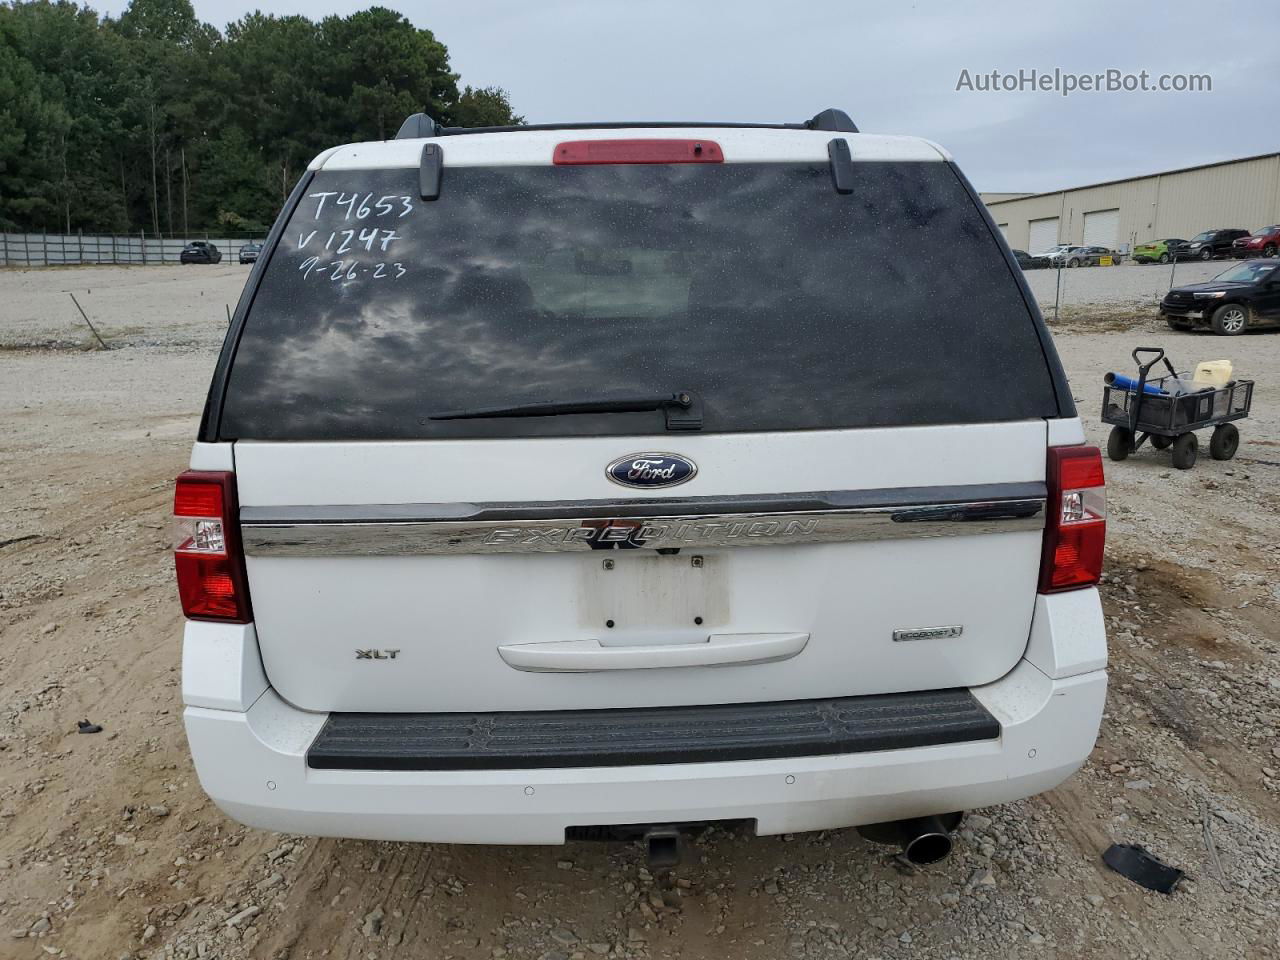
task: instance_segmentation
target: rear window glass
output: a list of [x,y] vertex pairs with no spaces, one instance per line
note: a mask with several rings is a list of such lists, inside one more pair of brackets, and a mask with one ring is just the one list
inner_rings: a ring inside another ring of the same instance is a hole
[[547,401],[601,400],[690,390],[704,401],[704,433],[1001,421],[1057,415],[1050,372],[1031,316],[996,240],[954,171],[946,163],[858,163],[853,193],[836,194],[827,164],[706,164],[445,168],[439,200],[419,200],[417,169],[320,172],[302,196],[260,282],[231,367],[219,432],[223,439],[366,439],[657,433],[665,428],[661,411],[435,421],[433,413]]

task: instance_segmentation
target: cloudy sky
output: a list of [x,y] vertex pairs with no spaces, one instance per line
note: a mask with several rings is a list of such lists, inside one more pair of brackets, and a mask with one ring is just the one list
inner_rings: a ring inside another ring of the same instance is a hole
[[[528,122],[654,119],[798,122],[831,105],[846,109],[863,131],[923,135],[946,145],[981,190],[1042,191],[1280,149],[1280,113],[1273,93],[1280,78],[1280,3],[1132,2],[1081,0],[986,0],[982,3],[728,0],[479,0],[430,3],[382,0],[445,42],[464,83],[503,86]],[[1130,73],[1211,75],[1211,93],[957,92],[962,75],[1033,69],[1087,74],[1112,69]],[[371,5],[351,0],[272,0],[271,13],[344,14]],[[198,16],[220,27],[259,6],[252,0],[193,0]],[[90,2],[103,13],[119,13],[126,0]]]

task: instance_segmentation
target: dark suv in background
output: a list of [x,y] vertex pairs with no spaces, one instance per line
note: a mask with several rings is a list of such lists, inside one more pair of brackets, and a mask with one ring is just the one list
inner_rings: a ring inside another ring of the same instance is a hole
[[1280,325],[1280,260],[1264,259],[1235,264],[1209,281],[1174,288],[1164,297],[1160,307],[1160,314],[1172,329],[1183,330],[1208,327],[1217,335],[1238,335],[1250,329]]
[[218,247],[212,243],[205,241],[195,241],[187,243],[180,254],[180,263],[185,264],[215,264],[220,262],[222,255]]
[[1249,236],[1249,231],[1239,228],[1215,229],[1205,231],[1192,238],[1188,246],[1177,254],[1179,259],[1196,258],[1207,261],[1219,257],[1231,256],[1234,242],[1238,239]]
[[1049,257],[1041,255],[1032,255],[1023,250],[1013,249],[1012,253],[1020,268],[1024,270],[1045,268],[1049,266]]

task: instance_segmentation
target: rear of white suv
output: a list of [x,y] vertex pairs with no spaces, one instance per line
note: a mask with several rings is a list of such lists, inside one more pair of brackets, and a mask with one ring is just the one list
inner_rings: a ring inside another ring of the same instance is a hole
[[519,843],[711,821],[749,821],[760,834],[913,821],[909,830],[945,832],[959,811],[1031,795],[1062,782],[1093,748],[1105,694],[1105,639],[1097,589],[1105,525],[1101,458],[1084,440],[1054,349],[1008,250],[950,157],[924,140],[863,135],[830,110],[804,125],[444,131],[423,120],[401,140],[339,147],[320,155],[292,195],[250,279],[223,349],[189,472],[179,479],[175,506],[186,537],[176,556],[186,625],[183,684],[188,735],[204,789],[233,818],[272,830],[379,839]]

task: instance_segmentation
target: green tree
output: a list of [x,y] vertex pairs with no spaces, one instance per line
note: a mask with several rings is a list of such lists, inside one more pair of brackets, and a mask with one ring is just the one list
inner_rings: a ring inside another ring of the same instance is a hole
[[321,23],[321,42],[325,52],[325,75],[317,79],[334,110],[332,120],[349,140],[384,139],[392,137],[405,117],[421,109],[438,118],[450,118],[458,99],[457,75],[450,71],[447,50],[429,30],[416,28],[406,17],[385,8],[374,7],[345,17],[328,16]]
[[189,203],[184,159],[189,148],[199,145],[208,122],[220,112],[216,91],[203,82],[205,69],[222,39],[215,29],[198,21],[189,0],[132,0],[127,10],[108,27],[123,40],[127,52],[126,109],[130,154],[144,159],[147,178],[144,184],[145,208],[154,233],[184,227]]
[[311,158],[332,144],[393,136],[406,115],[423,110],[445,124],[498,125],[518,123],[506,92],[496,87],[460,87],[443,42],[394,11],[380,7],[320,20],[253,13],[219,30],[198,20],[189,0],[132,0],[120,17],[102,19],[88,7],[65,0],[14,0],[0,3],[0,226],[6,229],[187,231],[221,228],[261,232]]
[[519,125],[525,123],[524,118],[514,114],[506,91],[499,87],[473,88],[467,85],[462,92],[453,113],[453,118],[456,125],[465,127],[488,126]]
[[119,50],[101,30],[95,13],[69,2],[33,2],[0,7],[0,68],[16,86],[15,98],[4,97],[22,135],[0,141],[0,164],[17,182],[7,185],[0,203],[9,210],[26,210],[20,221],[25,227],[70,230],[80,226],[120,227],[124,211],[123,197],[102,174],[102,164],[109,162],[113,139],[119,135],[120,74],[118,67]]
[[328,114],[324,92],[316,84],[325,71],[319,25],[299,16],[281,18],[255,13],[227,26],[226,41],[215,59],[216,85],[226,92],[227,124],[239,127],[258,153],[256,162],[262,171],[264,196],[278,205],[316,151],[327,130]]
[[277,208],[267,170],[262,164],[260,153],[251,143],[246,133],[235,125],[226,125],[202,152],[199,178],[202,186],[199,211],[201,223],[236,232],[263,232],[268,228]]

